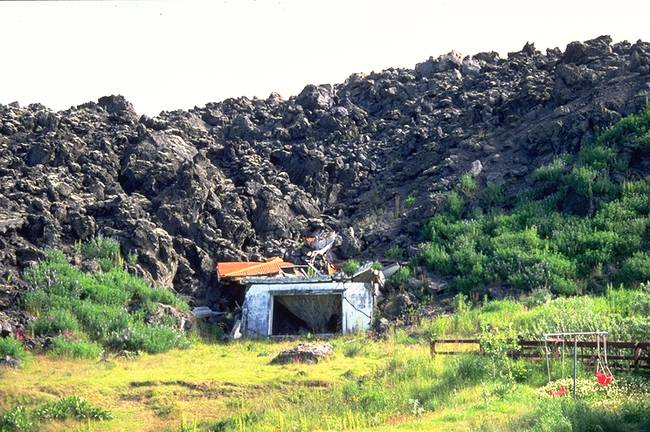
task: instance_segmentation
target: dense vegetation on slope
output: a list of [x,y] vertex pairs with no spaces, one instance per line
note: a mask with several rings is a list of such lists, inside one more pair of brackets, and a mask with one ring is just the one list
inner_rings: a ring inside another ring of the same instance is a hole
[[99,237],[77,247],[78,252],[88,260],[87,265],[95,267],[93,272],[85,272],[72,265],[61,252],[49,252],[46,259],[26,271],[24,277],[33,289],[22,295],[23,306],[37,318],[28,325],[34,336],[50,336],[54,338],[50,348],[53,353],[77,357],[97,358],[102,348],[113,350],[144,351],[151,353],[166,351],[173,347],[184,347],[189,343],[180,330],[177,317],[166,312],[165,304],[186,312],[188,305],[168,289],[153,287],[143,279],[127,272],[116,241]]
[[631,286],[650,280],[650,177],[647,170],[650,151],[650,107],[639,114],[628,116],[600,135],[592,144],[584,145],[576,155],[562,154],[532,174],[528,191],[520,195],[513,204],[505,202],[500,187],[491,183],[481,188],[470,174],[462,177],[458,188],[447,195],[447,211],[432,218],[425,227],[425,240],[417,260],[434,271],[450,277],[452,289],[465,292],[477,287],[498,284],[520,292],[546,288],[557,294],[572,294],[601,290],[609,283]]

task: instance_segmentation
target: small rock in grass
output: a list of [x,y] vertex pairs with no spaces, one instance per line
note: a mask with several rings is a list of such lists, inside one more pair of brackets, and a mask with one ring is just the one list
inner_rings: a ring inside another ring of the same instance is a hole
[[21,367],[22,363],[20,360],[13,357],[7,355],[4,358],[0,358],[0,367],[4,367],[17,368]]
[[304,363],[315,364],[333,354],[333,348],[331,344],[327,343],[312,344],[308,343],[302,343],[298,345],[280,352],[276,357],[271,360],[271,364]]

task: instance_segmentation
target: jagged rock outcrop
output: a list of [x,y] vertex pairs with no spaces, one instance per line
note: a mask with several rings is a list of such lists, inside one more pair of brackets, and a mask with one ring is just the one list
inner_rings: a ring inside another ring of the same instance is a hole
[[[0,105],[0,282],[0,305],[9,308],[21,286],[20,271],[40,257],[42,248],[71,248],[76,241],[102,235],[120,240],[123,254],[137,256],[137,269],[154,281],[200,300],[214,284],[213,261],[283,254],[298,243],[302,234],[325,226],[345,233],[341,247],[347,257],[368,250],[377,255],[392,242],[407,245],[461,175],[469,171],[481,182],[501,183],[509,194],[516,193],[527,173],[561,152],[574,152],[603,128],[646,105],[650,91],[650,43],[613,43],[608,36],[541,53],[531,44],[503,59],[493,51],[465,57],[454,52],[420,63],[413,69],[391,69],[366,75],[354,74],[341,85],[307,85],[298,96],[284,100],[275,93],[264,99],[232,98],[187,111],[164,112],[154,118],[139,116],[122,96],[110,96],[56,113],[40,105]],[[408,194],[415,198],[408,207],[402,204]]]

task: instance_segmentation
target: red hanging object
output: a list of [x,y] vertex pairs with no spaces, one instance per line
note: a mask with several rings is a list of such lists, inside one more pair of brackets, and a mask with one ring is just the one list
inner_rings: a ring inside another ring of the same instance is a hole
[[608,386],[613,380],[613,375],[609,374],[606,374],[599,370],[596,374],[597,379],[598,383],[602,386]]
[[566,394],[567,390],[565,386],[561,386],[558,390],[548,392],[550,396],[555,397],[560,397]]

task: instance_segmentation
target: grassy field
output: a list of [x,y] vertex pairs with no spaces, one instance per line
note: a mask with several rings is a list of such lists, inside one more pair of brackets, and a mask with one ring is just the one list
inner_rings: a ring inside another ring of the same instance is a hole
[[[246,412],[265,412],[269,417],[269,430],[308,430],[310,412],[285,412],[281,410],[284,398],[307,404],[316,403],[322,394],[332,392],[361,377],[383,369],[391,359],[426,362],[428,371],[443,372],[446,359],[429,360],[427,347],[423,345],[401,345],[389,342],[358,341],[343,338],[333,341],[337,352],[333,358],[316,365],[301,365],[271,366],[268,361],[280,350],[290,343],[240,342],[227,345],[211,345],[199,343],[186,350],[174,350],[164,354],[142,356],[136,359],[113,359],[107,363],[85,360],[62,359],[46,356],[36,356],[21,370],[6,370],[0,378],[1,409],[8,409],[19,404],[32,405],[70,395],[77,395],[96,405],[109,409],[115,416],[112,420],[88,424],[51,422],[42,426],[43,430],[77,429],[82,430],[177,430],[183,420],[188,425],[210,426],[220,420],[233,419],[232,425],[225,425],[223,429],[246,429]],[[480,390],[471,386],[459,392],[454,403],[434,413],[407,413],[388,417],[377,430],[420,430],[422,425],[443,425],[450,430],[464,430],[481,422],[481,416],[506,419],[525,413],[529,407],[524,404],[496,404],[490,407],[481,407]],[[363,429],[369,422],[351,409],[349,413],[332,412],[332,419],[323,418],[323,426],[332,429]],[[266,429],[265,425],[255,425],[249,430]],[[241,428],[236,424],[239,416],[242,420]]]
[[[519,376],[512,380],[501,380],[490,365],[500,360],[473,356],[429,358],[427,343],[402,341],[399,336],[376,342],[359,336],[334,339],[335,356],[316,365],[292,364],[279,367],[268,363],[275,354],[295,342],[239,342],[228,344],[208,344],[194,341],[192,348],[151,355],[144,354],[134,359],[115,358],[107,362],[36,355],[21,369],[3,371],[0,377],[0,412],[20,406],[28,408],[73,395],[112,412],[112,419],[101,421],[87,420],[43,421],[33,430],[156,431],[233,430],[238,431],[387,430],[583,430],[556,428],[556,423],[545,429],[541,415],[558,401],[542,395],[539,390],[545,383],[541,365],[525,364],[515,367]],[[611,396],[586,397],[590,401],[583,408],[591,412],[593,406],[615,404],[615,410],[604,411],[606,418],[594,420],[598,424],[617,414],[626,403],[613,388]],[[629,393],[642,392],[631,412],[631,425],[650,425],[650,405],[637,402],[649,396],[641,385]]]

